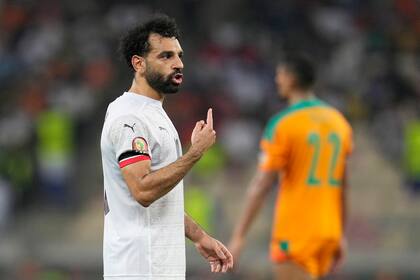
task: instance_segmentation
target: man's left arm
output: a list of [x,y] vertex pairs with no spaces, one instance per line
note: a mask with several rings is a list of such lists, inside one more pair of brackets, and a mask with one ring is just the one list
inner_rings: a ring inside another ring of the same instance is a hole
[[209,263],[211,267],[211,272],[226,272],[233,268],[233,259],[232,255],[224,245],[219,241],[215,239],[210,236],[190,217],[184,212],[185,236],[193,242],[198,251]]

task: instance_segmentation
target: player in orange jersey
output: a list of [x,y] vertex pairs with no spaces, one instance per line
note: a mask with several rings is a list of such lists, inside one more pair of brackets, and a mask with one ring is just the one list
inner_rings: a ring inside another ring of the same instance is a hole
[[245,236],[271,188],[277,180],[281,179],[274,215],[270,251],[271,260],[275,263],[274,268],[276,279],[317,279],[329,273],[342,261],[345,249],[344,234],[346,215],[346,160],[352,149],[352,129],[342,114],[316,97],[312,90],[315,79],[314,67],[306,57],[296,55],[286,57],[277,67],[276,82],[280,95],[288,100],[289,107],[272,117],[267,126],[261,141],[261,155],[256,173],[250,184],[246,199],[244,210],[235,228],[230,245],[231,251],[237,261],[245,241]]

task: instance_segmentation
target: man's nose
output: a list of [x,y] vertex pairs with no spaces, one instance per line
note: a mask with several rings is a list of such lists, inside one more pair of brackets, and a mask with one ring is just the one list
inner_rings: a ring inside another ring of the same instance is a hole
[[184,67],[183,63],[180,57],[177,57],[174,64],[173,63],[173,68],[176,69],[183,69]]

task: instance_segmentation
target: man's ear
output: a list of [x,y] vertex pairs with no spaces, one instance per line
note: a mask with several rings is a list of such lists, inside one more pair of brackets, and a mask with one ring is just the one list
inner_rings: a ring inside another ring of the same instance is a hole
[[287,87],[291,88],[295,88],[297,85],[297,79],[295,75],[294,74],[287,71],[285,73],[285,80]]
[[143,74],[146,70],[146,62],[144,57],[137,55],[133,55],[131,59],[131,63],[135,71],[136,72],[140,72],[138,73]]

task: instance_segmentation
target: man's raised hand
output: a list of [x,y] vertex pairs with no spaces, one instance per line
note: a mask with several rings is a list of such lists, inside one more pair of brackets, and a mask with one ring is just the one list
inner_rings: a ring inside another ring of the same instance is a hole
[[192,143],[191,149],[197,152],[201,155],[211,147],[215,142],[216,137],[216,133],[213,127],[213,120],[212,109],[210,108],[207,113],[207,119],[205,123],[203,120],[197,122],[193,130],[191,137],[191,145]]

